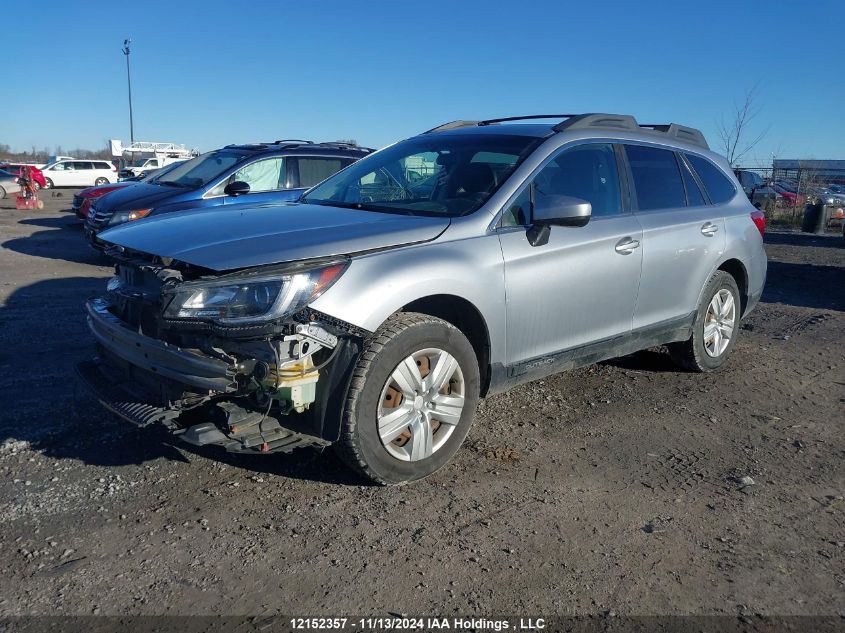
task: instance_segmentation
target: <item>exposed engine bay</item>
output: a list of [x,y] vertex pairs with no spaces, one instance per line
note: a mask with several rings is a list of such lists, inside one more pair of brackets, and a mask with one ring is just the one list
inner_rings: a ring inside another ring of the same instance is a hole
[[197,445],[219,445],[236,452],[286,452],[300,446],[326,446],[339,436],[340,395],[344,392],[366,332],[307,307],[349,264],[341,258],[294,263],[220,274],[177,261],[128,253],[124,250],[108,253],[118,261],[104,296],[91,299],[86,304],[88,324],[98,343],[98,358],[79,367],[80,373],[107,409],[140,426],[160,422],[187,442]]

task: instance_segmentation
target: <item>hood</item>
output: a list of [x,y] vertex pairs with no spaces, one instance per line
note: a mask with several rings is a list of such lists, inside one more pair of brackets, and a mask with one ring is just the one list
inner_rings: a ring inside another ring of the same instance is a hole
[[156,204],[191,190],[184,188],[156,185],[148,183],[136,182],[127,184],[132,185],[110,192],[108,199],[97,204],[104,206],[104,210],[111,211],[127,211],[142,208],[152,207]]
[[122,225],[100,233],[100,239],[140,252],[171,258],[215,271],[221,271],[393,247],[432,240],[440,235],[450,224],[449,218],[411,216],[373,212],[310,204],[285,203],[233,209],[225,207],[168,214]]
[[89,197],[98,197],[106,193],[132,185],[137,184],[133,182],[120,182],[103,185],[100,185],[86,188],[80,191],[77,195],[84,198]]

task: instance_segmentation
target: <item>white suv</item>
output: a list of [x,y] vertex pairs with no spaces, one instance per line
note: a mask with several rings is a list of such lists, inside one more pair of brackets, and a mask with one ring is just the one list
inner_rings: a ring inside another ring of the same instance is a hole
[[61,187],[88,187],[117,181],[117,170],[110,162],[103,160],[74,160],[61,160],[46,166],[42,169],[46,182],[46,188]]

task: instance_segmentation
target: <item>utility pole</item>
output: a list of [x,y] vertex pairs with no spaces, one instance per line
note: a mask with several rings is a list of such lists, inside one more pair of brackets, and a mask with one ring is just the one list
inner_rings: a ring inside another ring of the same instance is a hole
[[134,129],[132,105],[131,78],[130,71],[130,61],[129,61],[131,38],[126,38],[124,42],[123,52],[126,58],[127,76],[128,89],[129,107],[130,129],[130,143],[134,143]]

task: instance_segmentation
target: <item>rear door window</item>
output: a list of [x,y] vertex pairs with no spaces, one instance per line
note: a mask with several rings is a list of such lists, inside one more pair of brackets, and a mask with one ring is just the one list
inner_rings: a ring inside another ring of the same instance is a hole
[[722,171],[711,162],[705,158],[692,154],[684,154],[689,161],[703,183],[712,203],[717,204],[723,203],[732,199],[736,192],[734,185],[725,175]]
[[658,148],[635,145],[624,145],[632,174],[638,208],[641,211],[686,207],[685,192],[680,170],[674,152]]
[[89,170],[93,169],[93,164],[89,161],[77,161],[73,163],[76,170]]
[[309,188],[321,182],[340,170],[345,165],[343,160],[339,158],[331,158],[301,157],[297,158],[299,175],[299,187],[305,188]]

